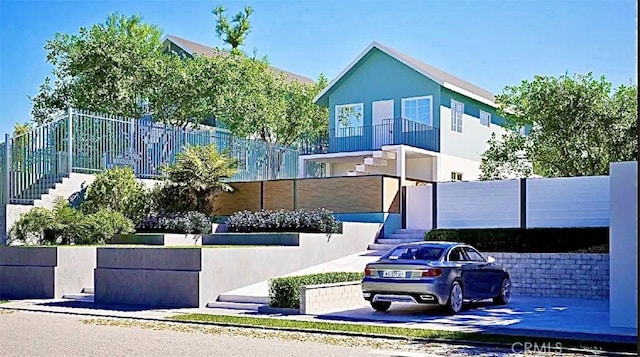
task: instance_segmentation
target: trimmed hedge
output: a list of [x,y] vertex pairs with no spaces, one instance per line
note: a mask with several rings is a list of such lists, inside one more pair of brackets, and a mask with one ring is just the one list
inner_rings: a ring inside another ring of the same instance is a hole
[[335,217],[332,211],[321,208],[309,211],[305,210],[292,211],[282,210],[272,211],[274,210],[261,210],[256,212],[244,211],[236,212],[226,220],[226,223],[228,232],[246,233],[263,232],[311,233],[337,233],[340,229],[340,223]]
[[496,252],[535,253],[568,253],[579,252],[608,253],[609,241],[609,227],[585,227],[583,228],[541,228],[521,229],[517,228],[491,229],[438,229],[430,231],[425,234],[425,240],[463,242],[471,245],[481,251]]
[[363,273],[353,272],[331,272],[327,273],[322,273],[297,276],[275,278],[269,280],[269,306],[281,308],[290,308],[299,309],[300,297],[300,288],[304,286],[335,283],[355,281],[359,281],[363,279]]

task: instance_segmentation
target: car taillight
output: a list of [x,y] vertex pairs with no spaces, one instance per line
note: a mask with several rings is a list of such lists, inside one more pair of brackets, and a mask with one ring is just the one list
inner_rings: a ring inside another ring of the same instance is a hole
[[371,274],[371,270],[369,268],[365,268],[364,273],[365,276],[370,276]]
[[437,268],[433,269],[427,269],[422,271],[422,277],[437,277],[441,275],[442,274],[442,270]]

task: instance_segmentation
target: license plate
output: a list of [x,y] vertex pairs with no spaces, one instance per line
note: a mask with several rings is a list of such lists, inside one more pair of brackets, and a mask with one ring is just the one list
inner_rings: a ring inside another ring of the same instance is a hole
[[405,278],[406,275],[404,271],[383,271],[382,274],[383,277],[388,278]]

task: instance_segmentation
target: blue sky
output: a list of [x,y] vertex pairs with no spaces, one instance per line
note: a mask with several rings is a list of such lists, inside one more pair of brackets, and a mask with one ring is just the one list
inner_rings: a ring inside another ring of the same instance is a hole
[[566,72],[603,74],[615,85],[637,83],[636,4],[634,0],[511,0],[461,0],[455,1],[425,0],[270,0],[218,1],[179,1],[157,0],[120,1],[42,0],[0,0],[0,134],[11,132],[14,123],[29,121],[31,104],[27,97],[36,94],[38,86],[51,71],[43,46],[56,32],[77,33],[80,27],[104,21],[109,13],[140,14],[146,22],[158,25],[165,34],[173,34],[212,46],[221,46],[222,42],[215,36],[212,8],[221,3],[233,14],[249,4],[256,10],[251,18],[253,28],[244,48],[247,52],[257,49],[259,55],[267,55],[272,65],[313,78],[324,72],[331,80],[373,40],[380,42],[496,93],[507,85],[514,85],[537,74],[558,76]]

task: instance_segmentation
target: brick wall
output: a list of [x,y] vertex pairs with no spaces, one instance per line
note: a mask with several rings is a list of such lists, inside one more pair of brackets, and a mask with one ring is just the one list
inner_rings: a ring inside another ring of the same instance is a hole
[[305,286],[301,287],[300,294],[300,314],[314,315],[352,309],[362,307],[364,301],[362,297],[361,282],[356,280],[355,282],[350,282]]
[[491,252],[483,255],[495,257],[496,262],[508,270],[511,275],[513,295],[568,297],[598,299],[609,299],[609,254],[548,253],[511,253]]

